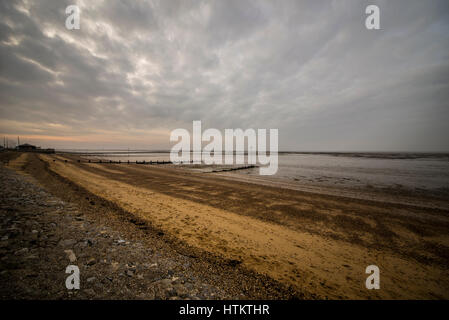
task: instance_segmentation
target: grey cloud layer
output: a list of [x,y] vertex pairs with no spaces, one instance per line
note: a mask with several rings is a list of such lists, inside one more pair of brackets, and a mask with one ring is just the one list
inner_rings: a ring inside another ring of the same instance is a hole
[[[0,1],[0,108],[2,132],[11,134],[82,135],[105,132],[119,132],[131,136],[152,130],[168,131],[180,126],[190,128],[192,120],[203,120],[203,126],[221,128],[279,128],[281,150],[432,150],[449,151],[449,105],[449,3],[445,1],[259,1],[64,1],[49,1]],[[365,6],[374,3],[381,7],[381,31],[369,31],[364,28]],[[81,6],[81,30],[65,30],[65,7],[76,2]]]

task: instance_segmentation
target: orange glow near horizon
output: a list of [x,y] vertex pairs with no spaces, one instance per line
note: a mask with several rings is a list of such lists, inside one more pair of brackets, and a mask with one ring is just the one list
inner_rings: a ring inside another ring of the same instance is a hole
[[[151,132],[151,133],[135,135],[135,136],[119,134],[120,133],[97,134],[74,136],[41,135],[24,135],[0,134],[0,137],[5,137],[10,143],[17,144],[17,138],[19,137],[21,143],[29,143],[44,147],[69,148],[77,147],[90,148],[92,147],[97,148],[102,145],[106,147],[111,147],[118,146],[122,147],[126,146],[135,147],[149,147],[147,148],[156,147],[168,147],[169,141],[169,133],[161,132]],[[1,145],[4,141],[0,141]]]

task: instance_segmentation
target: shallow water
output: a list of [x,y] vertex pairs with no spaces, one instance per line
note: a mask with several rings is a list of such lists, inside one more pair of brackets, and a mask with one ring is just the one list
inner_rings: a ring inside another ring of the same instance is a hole
[[276,178],[291,179],[304,183],[334,185],[355,186],[400,187],[416,189],[418,188],[429,189],[449,188],[449,161],[445,158],[389,159],[391,158],[375,158],[347,156],[340,156],[316,154],[290,154],[279,156],[279,166]]

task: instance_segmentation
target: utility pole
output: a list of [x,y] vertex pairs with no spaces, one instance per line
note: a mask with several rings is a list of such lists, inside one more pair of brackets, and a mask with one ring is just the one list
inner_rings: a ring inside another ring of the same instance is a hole
[[17,146],[21,145],[20,144],[20,141],[19,136],[17,137],[18,145]]

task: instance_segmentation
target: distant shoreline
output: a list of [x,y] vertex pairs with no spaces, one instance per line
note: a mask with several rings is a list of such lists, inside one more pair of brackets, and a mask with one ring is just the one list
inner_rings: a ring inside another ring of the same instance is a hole
[[[357,157],[368,158],[391,159],[407,159],[430,158],[449,158],[449,152],[374,152],[376,151],[368,152],[350,152],[312,151],[279,151],[278,155],[324,155],[340,157]],[[56,153],[79,155],[116,155],[139,154],[146,154],[150,153],[163,154],[169,154],[170,150],[124,150],[122,149],[102,151],[93,149],[91,150],[77,150],[73,149],[69,150],[65,149],[56,149]],[[244,152],[246,156],[249,152]],[[237,154],[235,151],[233,154]]]

